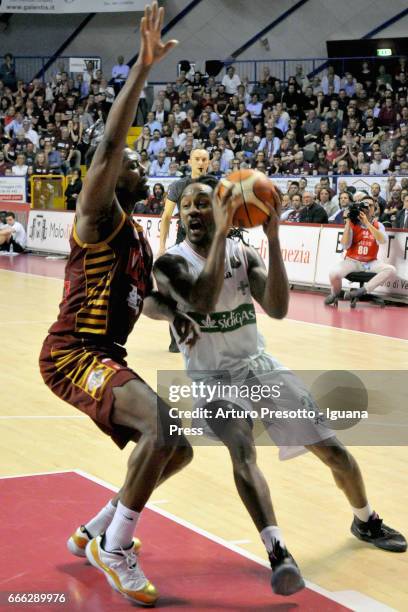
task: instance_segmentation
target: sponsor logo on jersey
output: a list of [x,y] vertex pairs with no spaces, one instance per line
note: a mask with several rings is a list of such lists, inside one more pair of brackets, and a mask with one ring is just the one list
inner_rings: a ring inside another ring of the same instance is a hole
[[200,325],[201,331],[205,333],[220,333],[231,332],[249,324],[256,324],[256,313],[253,304],[243,304],[231,311],[218,312],[209,314],[205,316],[192,312],[187,313]]
[[139,313],[140,307],[142,302],[142,298],[139,296],[137,287],[133,286],[132,286],[131,290],[128,295],[128,299],[127,299],[129,307],[135,311],[136,315]]
[[105,370],[103,369],[94,369],[89,375],[87,381],[87,386],[90,393],[91,393],[96,389],[100,388],[103,385],[105,377]]

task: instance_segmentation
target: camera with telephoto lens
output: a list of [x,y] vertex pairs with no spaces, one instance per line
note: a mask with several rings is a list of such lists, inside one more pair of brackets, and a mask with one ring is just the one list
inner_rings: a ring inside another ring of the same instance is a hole
[[359,216],[362,212],[366,213],[369,207],[368,203],[363,201],[362,202],[354,203],[351,204],[348,209],[348,213],[347,218],[354,224],[360,224],[360,220]]

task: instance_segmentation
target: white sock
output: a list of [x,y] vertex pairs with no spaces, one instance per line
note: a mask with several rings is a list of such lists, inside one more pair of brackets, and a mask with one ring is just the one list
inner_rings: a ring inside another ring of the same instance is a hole
[[132,545],[132,538],[140,515],[141,514],[126,507],[119,501],[113,518],[105,534],[104,548],[107,552],[111,552],[115,550],[126,549]]
[[352,510],[355,516],[364,522],[367,522],[372,514],[373,514],[373,510],[369,504],[362,508],[356,508],[352,507]]
[[102,508],[98,514],[91,519],[84,525],[88,532],[94,537],[95,537],[106,531],[113,518],[116,511],[116,507],[112,503],[111,499],[106,506]]
[[277,526],[268,526],[261,531],[260,535],[268,553],[273,552],[274,544],[278,540],[282,548],[286,547],[285,546],[283,535],[280,528]]

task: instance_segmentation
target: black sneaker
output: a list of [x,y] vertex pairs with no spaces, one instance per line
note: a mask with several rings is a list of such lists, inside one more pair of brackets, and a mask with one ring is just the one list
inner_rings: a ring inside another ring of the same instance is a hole
[[377,514],[373,513],[367,522],[363,522],[355,516],[351,528],[352,534],[362,541],[369,542],[378,548],[392,552],[405,552],[407,549],[407,542],[404,536],[400,533],[384,524]]
[[282,548],[279,542],[275,542],[273,553],[269,553],[269,558],[272,569],[272,576],[271,583],[273,592],[280,595],[289,596],[299,591],[305,587],[305,584],[295,560],[286,548]]
[[169,346],[169,352],[174,353],[180,353],[180,351],[176,342],[172,342]]
[[335,294],[331,293],[325,298],[324,303],[326,305],[331,305],[336,306],[338,305],[339,295],[341,294]]

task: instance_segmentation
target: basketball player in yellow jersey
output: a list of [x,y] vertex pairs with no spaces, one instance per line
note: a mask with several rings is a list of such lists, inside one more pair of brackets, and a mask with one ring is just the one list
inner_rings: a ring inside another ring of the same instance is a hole
[[[144,302],[152,299],[152,252],[140,226],[135,223],[132,216],[135,203],[146,196],[146,182],[143,171],[131,151],[125,149],[126,137],[134,118],[140,95],[152,66],[160,61],[175,45],[177,41],[161,42],[163,10],[155,2],[147,7],[140,26],[141,44],[137,62],[130,71],[128,79],[114,103],[107,119],[104,135],[96,151],[78,199],[74,228],[70,240],[71,250],[65,270],[64,293],[57,321],[51,327],[40,354],[40,370],[45,382],[57,396],[88,415],[122,450],[129,441],[138,442],[129,457],[126,477],[118,495],[70,537],[67,548],[74,554],[87,557],[91,564],[103,573],[112,587],[133,602],[153,605],[159,594],[142,572],[132,539],[140,514],[155,487],[187,464],[192,458],[192,447],[182,435],[171,441],[162,436],[162,428],[169,419],[168,407],[138,375],[127,366],[125,343],[142,311]],[[174,311],[161,304],[168,313],[169,323],[174,319]]]

